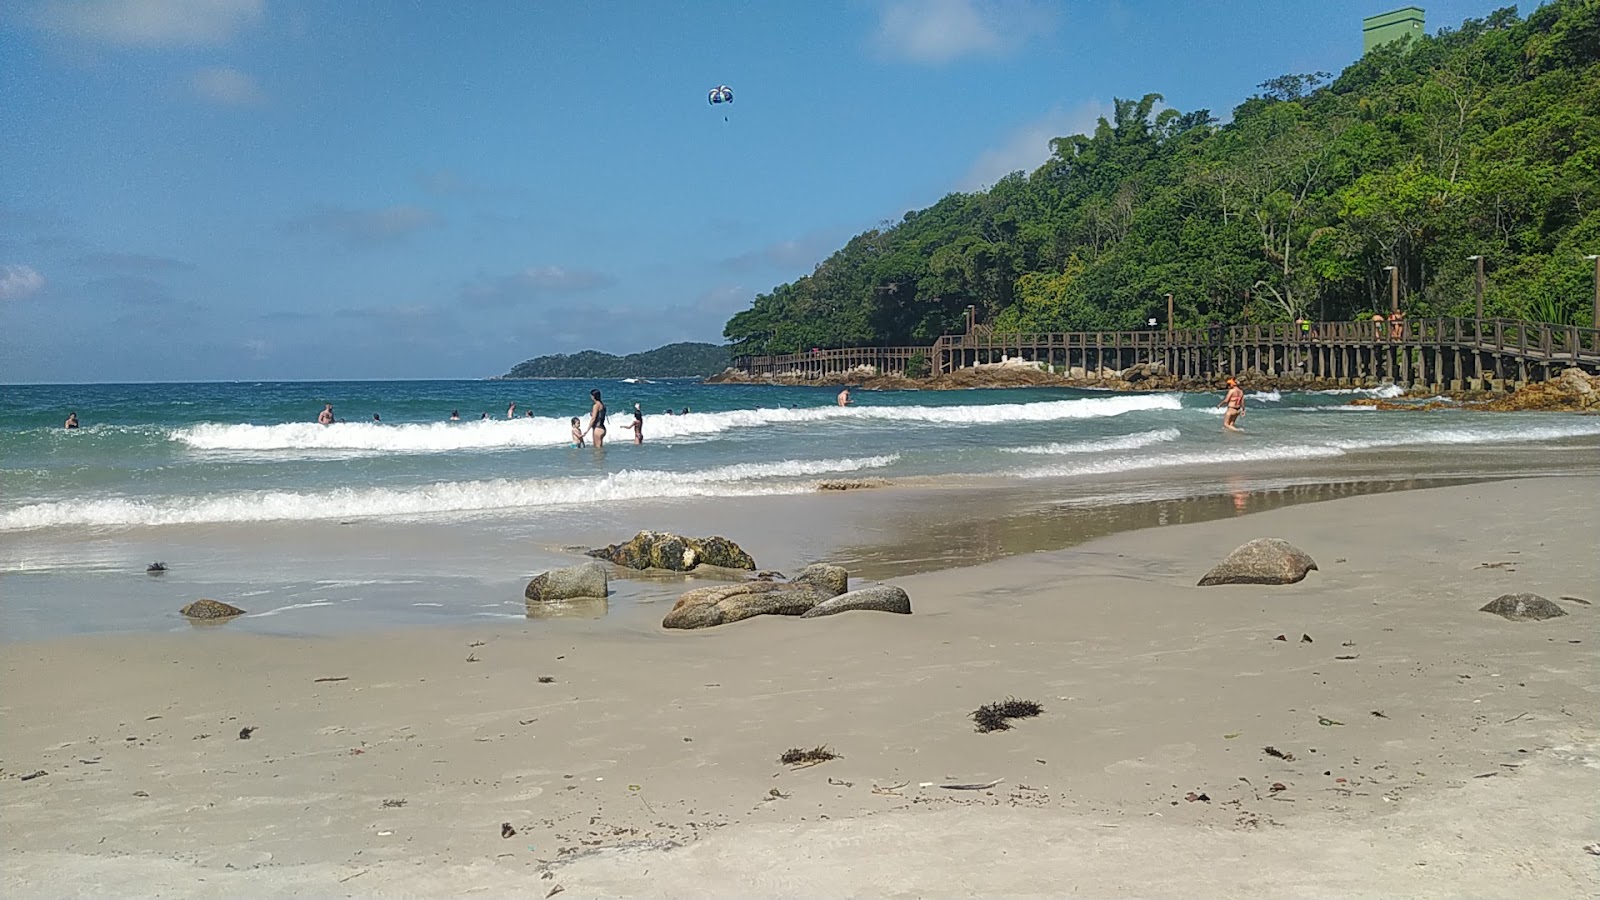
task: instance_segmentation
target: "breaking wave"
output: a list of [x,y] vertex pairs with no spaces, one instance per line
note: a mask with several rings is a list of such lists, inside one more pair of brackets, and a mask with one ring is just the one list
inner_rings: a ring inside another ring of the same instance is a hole
[[1164,429],[1119,436],[1074,442],[1062,442],[1003,449],[1009,453],[1049,455],[1066,455],[1140,449],[1153,445],[1177,440],[1181,433],[1175,428]]

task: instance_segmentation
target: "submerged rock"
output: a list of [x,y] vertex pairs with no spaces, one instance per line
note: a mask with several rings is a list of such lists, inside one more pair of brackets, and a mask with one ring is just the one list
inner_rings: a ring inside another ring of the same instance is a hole
[[589,556],[609,561],[624,567],[641,570],[654,568],[682,572],[689,571],[702,564],[733,569],[756,570],[754,560],[734,542],[719,536],[700,539],[688,538],[667,532],[642,531],[625,543],[588,551]]
[[804,585],[765,581],[751,581],[740,583],[694,589],[683,594],[662,621],[663,628],[673,629],[696,629],[725,624],[760,615],[800,616],[829,598],[822,593]]
[[804,585],[814,589],[828,597],[833,597],[848,591],[848,573],[843,567],[825,564],[813,564],[805,567],[790,580],[791,584]]
[[1506,594],[1481,607],[1480,611],[1494,614],[1511,621],[1538,621],[1567,615],[1566,611],[1555,603],[1541,596],[1529,593]]
[[1318,566],[1308,554],[1286,541],[1278,538],[1259,538],[1238,547],[1199,581],[1199,587],[1223,584],[1292,584],[1303,580],[1309,571],[1317,570]]
[[180,610],[181,614],[191,619],[214,620],[231,618],[245,613],[245,610],[220,601],[202,598],[187,605]]
[[903,589],[892,585],[878,585],[841,594],[824,601],[802,614],[800,618],[814,618],[848,611],[867,610],[903,614],[912,613],[909,597]]
[[525,588],[525,599],[529,605],[580,598],[605,598],[608,593],[608,577],[606,567],[598,563],[591,562],[547,571],[533,578]]

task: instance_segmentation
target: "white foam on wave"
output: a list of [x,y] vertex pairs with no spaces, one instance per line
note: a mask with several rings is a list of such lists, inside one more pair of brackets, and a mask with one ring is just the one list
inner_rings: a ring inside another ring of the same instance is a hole
[[153,500],[113,497],[81,502],[36,503],[0,513],[0,532],[62,526],[133,526],[290,521],[455,514],[629,500],[743,496],[810,491],[812,484],[780,480],[892,466],[899,456],[894,454],[875,457],[737,464],[690,472],[626,470],[598,478],[544,479],[503,479],[449,482],[399,488],[341,488],[311,492],[277,490],[244,492],[197,497],[169,497]]
[[1342,450],[1360,450],[1394,448],[1413,446],[1461,445],[1512,443],[1533,443],[1579,437],[1600,436],[1600,420],[1579,420],[1569,423],[1521,428],[1516,430],[1491,427],[1436,428],[1427,430],[1409,431],[1403,434],[1365,438],[1330,440],[1327,444]]
[[1246,394],[1246,399],[1262,402],[1281,402],[1282,394],[1276,389],[1267,391],[1257,391]]
[[[307,422],[272,425],[230,424],[200,424],[172,430],[168,438],[196,450],[253,452],[330,451],[377,453],[417,453],[557,447],[570,443],[570,417],[525,417],[521,419],[415,424],[341,423],[325,426]],[[1173,394],[1144,394],[1026,403],[936,406],[872,406],[750,409],[671,416],[646,414],[645,439],[654,441],[712,436],[734,429],[799,424],[910,422],[961,426],[1022,422],[1043,422],[1116,416],[1135,411],[1180,409],[1180,398]],[[610,418],[614,440],[626,434],[631,413],[613,409]]]
[[1332,458],[1344,455],[1344,451],[1331,446],[1279,446],[1259,448],[1188,452],[1105,458],[1081,463],[1041,467],[1015,473],[1019,478],[1042,478],[1108,474],[1140,470],[1216,464]]
[[1334,389],[1307,392],[1314,395],[1340,396],[1345,395],[1358,396],[1381,399],[1392,399],[1405,395],[1405,389],[1396,384],[1386,384],[1376,388]]
[[1072,442],[1061,442],[1012,448],[1003,448],[1003,452],[1022,454],[1053,455],[1066,455],[1139,449],[1161,443],[1175,441],[1181,436],[1177,428],[1169,428],[1120,436]]

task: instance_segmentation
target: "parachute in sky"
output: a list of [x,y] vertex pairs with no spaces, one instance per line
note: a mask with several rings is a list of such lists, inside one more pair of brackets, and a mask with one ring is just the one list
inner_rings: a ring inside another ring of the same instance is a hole
[[713,105],[725,103],[732,104],[734,97],[731,88],[725,85],[720,85],[711,89],[708,93],[708,102]]

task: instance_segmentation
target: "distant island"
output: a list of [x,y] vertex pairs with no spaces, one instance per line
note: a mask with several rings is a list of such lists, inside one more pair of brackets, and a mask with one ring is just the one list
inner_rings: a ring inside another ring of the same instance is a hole
[[573,354],[556,354],[537,357],[517,364],[502,379],[558,378],[658,378],[707,376],[722,372],[731,362],[730,350],[722,345],[694,342],[682,342],[624,356],[589,350]]

